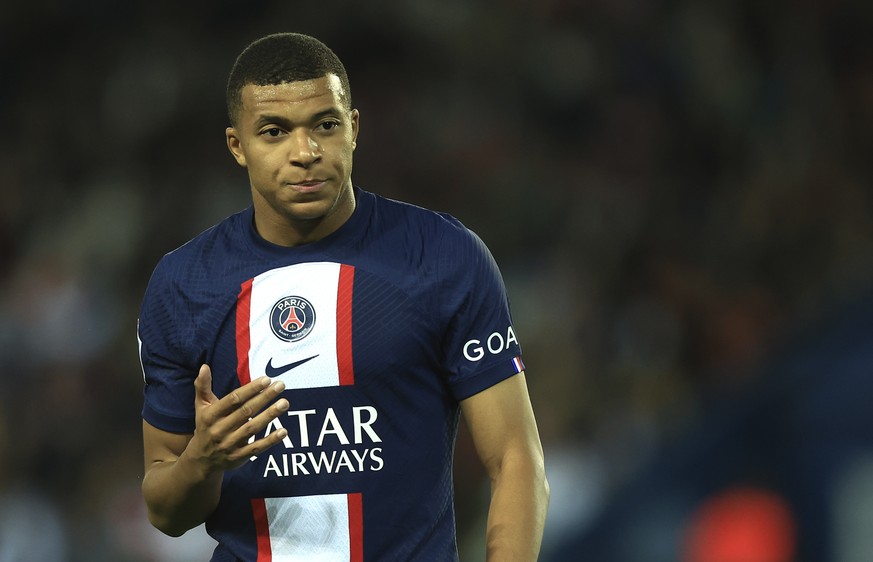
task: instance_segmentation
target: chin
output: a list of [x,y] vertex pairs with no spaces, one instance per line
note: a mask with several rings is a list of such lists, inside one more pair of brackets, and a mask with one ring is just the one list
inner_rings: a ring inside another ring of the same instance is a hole
[[282,214],[289,219],[295,221],[313,221],[322,219],[331,214],[334,206],[332,201],[319,200],[315,201],[299,203],[294,203],[283,206]]

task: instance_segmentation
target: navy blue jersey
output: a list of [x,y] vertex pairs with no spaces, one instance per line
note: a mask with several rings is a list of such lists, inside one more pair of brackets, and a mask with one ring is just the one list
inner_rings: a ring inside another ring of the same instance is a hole
[[214,394],[221,397],[256,377],[267,376],[284,380],[290,408],[257,437],[284,427],[289,431],[283,442],[237,469],[225,473],[219,506],[206,522],[207,530],[219,543],[212,560],[345,560],[457,560],[451,464],[461,401],[523,370],[503,282],[494,260],[481,240],[453,217],[395,201],[355,188],[357,207],[349,220],[330,236],[311,244],[290,248],[273,245],[255,233],[252,208],[232,216],[166,256],[157,264],[141,306],[138,333],[145,380],[143,418],[155,427],[173,433],[194,433],[194,379],[202,363],[212,366]]

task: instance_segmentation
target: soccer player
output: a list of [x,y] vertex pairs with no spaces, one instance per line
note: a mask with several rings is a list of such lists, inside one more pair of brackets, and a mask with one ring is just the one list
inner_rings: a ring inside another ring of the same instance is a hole
[[353,185],[350,174],[359,125],[344,67],[329,47],[307,35],[286,33],[267,36],[252,43],[238,57],[229,77],[227,145],[236,162],[248,171],[253,203],[159,260],[139,310],[138,336],[145,381],[143,415],[145,474],[142,487],[151,523],[174,537],[202,523],[218,543],[212,561],[325,560],[350,561],[457,560],[451,464],[458,420],[462,412],[492,484],[486,534],[488,560],[535,560],[539,550],[549,493],[543,466],[543,456],[503,282],[492,257],[480,239],[451,216],[381,197]]

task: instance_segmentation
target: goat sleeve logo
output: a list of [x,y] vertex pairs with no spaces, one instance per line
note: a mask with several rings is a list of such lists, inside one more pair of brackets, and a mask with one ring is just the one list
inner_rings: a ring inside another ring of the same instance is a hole
[[271,310],[270,321],[272,332],[280,339],[287,342],[297,341],[307,336],[313,328],[316,320],[315,311],[310,302],[304,298],[297,296],[287,296],[276,302]]

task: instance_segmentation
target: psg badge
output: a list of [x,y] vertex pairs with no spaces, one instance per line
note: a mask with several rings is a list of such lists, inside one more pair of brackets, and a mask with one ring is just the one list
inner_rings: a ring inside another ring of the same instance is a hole
[[307,336],[314,327],[316,317],[314,309],[309,301],[299,296],[288,296],[281,299],[275,303],[271,311],[270,320],[272,332],[280,339],[287,342],[295,342]]

